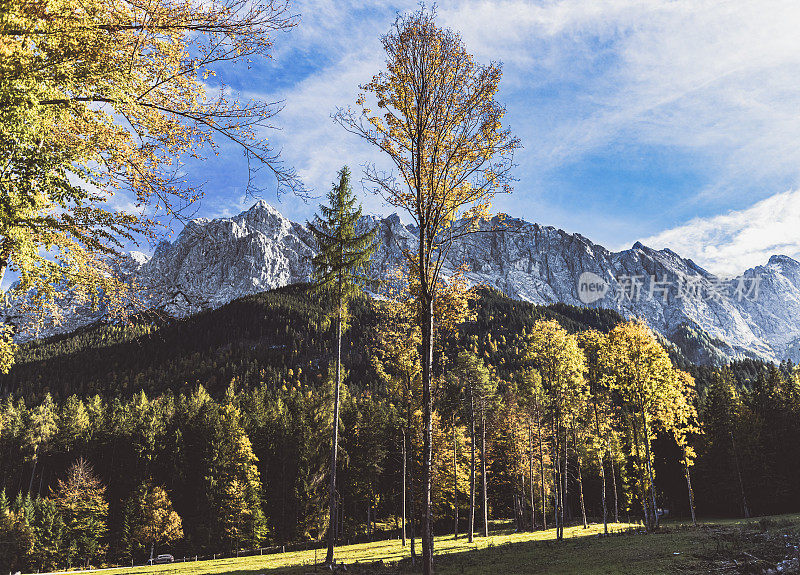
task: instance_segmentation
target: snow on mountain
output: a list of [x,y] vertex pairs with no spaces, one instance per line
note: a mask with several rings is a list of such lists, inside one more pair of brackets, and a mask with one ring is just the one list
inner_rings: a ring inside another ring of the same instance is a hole
[[[723,281],[668,249],[657,251],[638,243],[628,250],[614,253],[577,234],[512,218],[483,222],[482,231],[459,240],[448,253],[446,272],[465,264],[470,281],[493,287],[511,297],[539,304],[562,303],[615,309],[627,317],[642,317],[651,327],[677,343],[691,359],[700,363],[718,363],[737,358],[752,357],[774,361],[800,358],[800,263],[786,256],[773,256],[766,265],[747,270],[739,277]],[[312,250],[310,234],[304,225],[291,222],[262,200],[235,217],[191,220],[173,243],[161,242],[151,257],[131,251],[128,269],[145,289],[147,305],[175,317],[183,317],[204,309],[217,307],[239,297],[310,279]],[[401,261],[403,249],[414,244],[417,229],[403,224],[397,214],[381,219],[366,215],[360,225],[377,227],[377,249],[373,259],[374,273],[385,275]],[[77,308],[66,314],[67,321],[46,331],[45,335],[66,331],[98,319],[97,314]],[[503,231],[490,232],[499,225]]]

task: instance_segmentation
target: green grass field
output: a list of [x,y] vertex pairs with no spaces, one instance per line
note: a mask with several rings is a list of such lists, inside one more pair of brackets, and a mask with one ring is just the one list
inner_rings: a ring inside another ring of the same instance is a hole
[[[609,537],[600,536],[603,526],[594,524],[585,530],[580,526],[565,529],[566,541],[556,542],[554,530],[520,533],[497,531],[487,538],[479,537],[470,546],[464,537],[455,542],[451,537],[437,537],[435,547],[435,570],[443,574],[561,574],[656,575],[661,574],[760,573],[785,557],[787,535],[796,545],[800,536],[800,515],[787,515],[758,520],[705,522],[696,528],[678,523],[667,523],[659,533],[645,534],[628,524],[611,524]],[[183,575],[208,574],[249,575],[285,573],[295,575],[328,571],[315,562],[323,560],[324,550],[310,550],[260,556],[180,563],[170,565],[102,570],[103,575]],[[412,573],[418,570],[410,565],[408,545],[404,549],[398,539],[339,547],[337,551],[337,561],[347,563],[348,573]]]

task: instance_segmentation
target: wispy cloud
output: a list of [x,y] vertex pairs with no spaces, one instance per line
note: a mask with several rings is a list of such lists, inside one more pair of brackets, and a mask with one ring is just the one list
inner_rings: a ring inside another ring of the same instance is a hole
[[659,249],[667,247],[685,257],[689,257],[702,266],[717,274],[732,276],[752,267],[765,264],[771,255],[780,254],[800,259],[800,243],[797,238],[800,227],[800,189],[777,194],[759,202],[747,209],[734,211],[708,218],[693,219],[685,224],[642,240],[646,245]]

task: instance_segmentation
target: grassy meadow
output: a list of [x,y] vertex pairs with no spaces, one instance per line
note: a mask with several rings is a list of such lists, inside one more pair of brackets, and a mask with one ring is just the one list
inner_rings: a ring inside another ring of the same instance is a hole
[[[785,515],[759,519],[706,521],[696,528],[677,522],[667,522],[658,533],[646,534],[632,524],[610,524],[610,536],[601,536],[603,525],[591,524],[588,530],[575,525],[565,530],[565,542],[555,542],[555,530],[520,533],[504,530],[493,531],[488,538],[478,537],[470,545],[464,536],[455,541],[451,536],[437,536],[435,547],[435,567],[438,574],[539,574],[656,575],[660,574],[759,573],[774,566],[786,556],[786,536],[796,543],[800,532],[800,515]],[[320,563],[324,557],[324,549],[237,558],[102,570],[105,575],[239,575],[282,574],[297,575],[328,572]],[[413,573],[418,571],[410,562],[409,545],[403,548],[399,540],[385,540],[339,547],[337,551],[338,561],[346,564],[348,573]]]

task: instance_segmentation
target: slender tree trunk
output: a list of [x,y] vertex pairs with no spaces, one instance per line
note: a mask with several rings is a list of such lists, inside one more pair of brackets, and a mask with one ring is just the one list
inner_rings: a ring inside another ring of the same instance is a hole
[[612,481],[613,485],[614,495],[614,502],[615,524],[620,522],[619,516],[618,497],[618,493],[615,466],[615,458],[612,452],[611,459]]
[[692,487],[688,460],[685,447],[682,447],[685,476],[687,484],[687,488],[688,492],[689,502],[692,521],[693,526],[697,526],[696,520],[694,500],[693,489]]
[[404,427],[402,430],[402,524],[401,528],[402,536],[402,546],[406,547],[406,501],[407,495],[406,491],[407,471],[407,463],[406,432]]
[[488,506],[487,483],[486,458],[486,418],[483,405],[481,408],[481,454],[482,476],[482,489],[483,511],[483,517],[484,537],[488,537]]
[[455,416],[453,418],[453,456],[454,460],[453,465],[453,476],[454,496],[453,500],[454,518],[454,540],[458,539],[458,476],[457,446]]
[[544,468],[544,457],[542,435],[540,414],[538,409],[538,401],[537,403],[536,410],[537,428],[539,451],[540,474],[541,486],[540,484],[541,491],[542,521],[543,529],[547,530],[546,501],[546,482]]
[[519,494],[520,506],[520,518],[519,516],[520,531],[524,531],[527,530],[527,520],[526,518],[527,504],[525,473],[522,469],[519,476],[520,480],[520,490]]
[[606,490],[607,492],[606,483],[606,475],[604,466],[605,464],[603,451],[599,455],[599,462],[601,473],[602,504],[603,512],[603,518],[604,534],[608,534],[608,516],[607,503]]
[[[423,557],[423,575],[430,575],[433,571],[433,544],[431,515],[432,447],[432,396],[431,392],[432,374],[433,318],[433,303],[432,298],[425,289],[434,289],[423,284],[424,301],[423,310],[422,352],[423,410],[423,430],[424,434],[423,447],[423,531],[422,535]],[[428,278],[422,278],[424,282]]]
[[643,409],[642,413],[644,429],[644,434],[647,469],[650,485],[650,492],[653,508],[653,524],[655,528],[659,528],[659,517],[657,507],[654,480],[654,475],[652,467],[652,461],[650,445],[649,430],[646,414]]
[[31,472],[31,476],[29,482],[28,495],[32,495],[32,488],[36,470],[38,459],[38,445],[36,445],[34,449],[33,460],[33,467]]
[[568,498],[569,488],[568,450],[568,441],[566,427],[563,431],[564,436],[563,443],[563,473],[562,477],[563,483],[563,490],[561,512],[562,517],[561,518],[562,534],[565,526],[565,518],[571,520],[572,518],[571,509]]
[[579,451],[578,450],[576,433],[573,424],[573,444],[575,452],[577,465],[577,478],[579,489],[579,497],[584,529],[588,529],[588,525],[586,513],[583,487],[582,480],[582,459]]
[[607,445],[607,441],[603,438],[599,420],[599,415],[597,405],[596,396],[593,394],[593,406],[595,418],[597,438],[603,447],[599,452],[599,460],[601,476],[603,518],[604,534],[608,534],[607,508],[606,495],[606,479],[604,463],[604,456]]
[[750,513],[746,498],[742,475],[741,473],[736,446],[732,431],[729,432],[733,450],[734,461],[739,483],[744,518],[750,518]]
[[651,524],[648,500],[647,502],[646,488],[644,484],[643,467],[640,450],[638,427],[635,417],[633,419],[633,432],[635,449],[635,453],[638,469],[640,488],[640,492],[639,496],[642,504],[645,524],[647,532],[651,530]]
[[329,517],[328,544],[326,558],[326,563],[331,565],[334,561],[334,550],[336,538],[336,531],[334,521],[336,514],[336,477],[338,442],[338,427],[340,403],[341,363],[342,306],[341,281],[341,275],[339,281],[339,297],[337,315],[337,347],[336,376],[334,396],[333,431],[330,464],[329,507]]
[[563,530],[562,526],[563,518],[561,511],[563,503],[563,496],[561,475],[560,439],[558,426],[556,421],[559,416],[557,413],[556,418],[553,423],[553,428],[552,451],[553,455],[552,460],[554,497],[554,517],[557,539],[559,540],[563,538]]
[[469,514],[468,537],[469,543],[473,543],[474,539],[475,508],[476,488],[476,445],[475,418],[474,401],[471,393],[470,395],[470,407],[471,411],[470,424],[471,446],[470,479],[470,499]]
[[536,528],[536,521],[535,498],[534,475],[534,465],[533,444],[532,423],[529,422],[529,470],[531,513],[531,529],[533,532]]
[[[408,465],[409,475],[408,493],[409,497],[408,524],[410,533],[410,548],[412,564],[413,566],[416,562],[416,525],[414,519],[415,515],[414,494],[414,462],[413,451],[409,450],[411,454]],[[411,431],[409,427],[408,438],[410,443]]]
[[410,550],[412,567],[416,562],[416,532],[414,518],[415,514],[414,499],[414,463],[413,450],[411,446],[412,429],[411,424],[411,401],[409,396],[409,400],[406,405],[407,409],[407,417],[406,421],[408,426],[406,433],[407,448],[406,451],[407,456],[408,484],[407,488],[408,498],[407,523],[410,534]]

